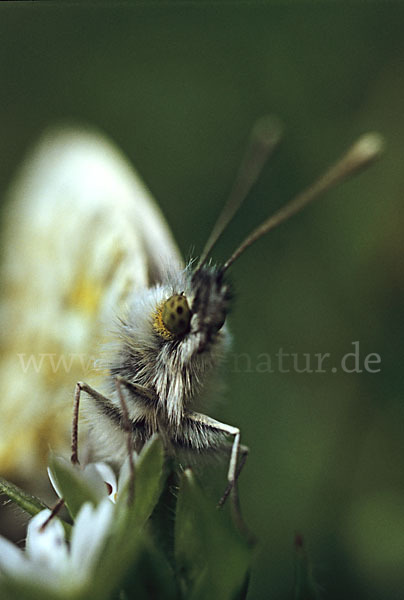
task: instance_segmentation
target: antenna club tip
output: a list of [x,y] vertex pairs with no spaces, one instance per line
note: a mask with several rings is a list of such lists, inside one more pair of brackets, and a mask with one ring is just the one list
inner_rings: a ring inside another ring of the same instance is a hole
[[283,133],[283,124],[279,117],[275,115],[266,115],[261,117],[256,121],[252,132],[253,138],[265,145],[274,146],[280,141]]
[[382,135],[377,132],[370,132],[361,136],[357,141],[352,148],[351,158],[361,163],[366,164],[375,160],[383,154],[385,147],[385,141]]

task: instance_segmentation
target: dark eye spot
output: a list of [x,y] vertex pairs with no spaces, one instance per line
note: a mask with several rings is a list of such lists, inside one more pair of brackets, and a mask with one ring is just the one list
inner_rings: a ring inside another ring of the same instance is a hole
[[161,315],[163,323],[174,337],[179,337],[184,335],[189,330],[192,313],[189,307],[186,297],[182,295],[176,294],[168,299],[163,306]]

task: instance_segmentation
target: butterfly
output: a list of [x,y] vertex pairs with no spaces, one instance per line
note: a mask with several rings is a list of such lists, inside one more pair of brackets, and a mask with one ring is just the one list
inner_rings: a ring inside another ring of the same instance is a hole
[[249,246],[333,186],[372,162],[381,152],[381,139],[376,133],[363,136],[325,175],[257,227],[222,265],[211,262],[211,251],[255,182],[269,154],[276,148],[280,138],[279,121],[266,117],[257,123],[231,194],[199,258],[185,265],[162,215],[137,173],[111,141],[95,130],[71,127],[49,130],[29,156],[10,190],[3,228],[4,257],[2,267],[3,292],[1,308],[2,332],[0,369],[4,384],[0,433],[0,468],[3,474],[15,470],[27,475],[47,454],[49,446],[57,451],[68,446],[72,388],[76,382],[73,459],[77,463],[77,427],[80,396],[85,395],[84,412],[89,424],[90,456],[118,465],[126,458],[128,437],[137,452],[155,432],[161,436],[167,453],[187,461],[190,457],[228,452],[228,484],[220,502],[232,495],[237,512],[236,482],[247,457],[248,447],[241,445],[240,428],[218,421],[195,408],[203,405],[211,387],[213,374],[230,346],[227,319],[233,292],[227,276],[229,268]]

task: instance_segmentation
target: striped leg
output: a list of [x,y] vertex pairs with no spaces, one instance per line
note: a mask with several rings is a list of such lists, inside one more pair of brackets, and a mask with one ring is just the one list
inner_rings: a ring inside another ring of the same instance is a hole
[[226,435],[234,436],[231,451],[228,472],[227,476],[228,484],[225,491],[218,504],[218,508],[222,506],[230,494],[231,497],[234,517],[238,527],[247,537],[252,544],[256,540],[249,530],[242,516],[237,487],[237,481],[248,455],[249,449],[245,446],[240,445],[240,431],[238,428],[225,424],[205,415],[199,413],[191,412],[186,414],[185,418],[189,419],[190,423],[194,423],[199,430],[204,433],[209,434],[209,432],[221,432]]

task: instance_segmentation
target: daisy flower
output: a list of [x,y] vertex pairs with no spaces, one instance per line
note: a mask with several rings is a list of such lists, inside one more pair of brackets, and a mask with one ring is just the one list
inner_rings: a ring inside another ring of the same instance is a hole
[[114,506],[109,500],[105,499],[95,507],[89,502],[82,505],[72,529],[71,541],[67,542],[63,526],[59,519],[55,518],[47,522],[51,513],[49,509],[43,510],[30,520],[28,527],[25,551],[21,550],[5,538],[0,537],[0,584],[9,582],[21,586],[28,584],[31,588],[50,593],[51,597],[62,598],[80,596],[87,586],[91,585],[95,567],[106,544],[114,512]]

